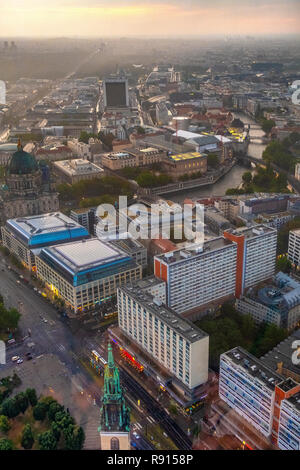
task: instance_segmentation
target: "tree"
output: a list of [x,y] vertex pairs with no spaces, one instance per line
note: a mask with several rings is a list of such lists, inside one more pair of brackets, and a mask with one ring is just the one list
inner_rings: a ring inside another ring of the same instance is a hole
[[269,134],[271,130],[276,124],[274,120],[270,120],[263,118],[261,121],[262,130],[267,134]]
[[7,433],[11,427],[8,419],[7,416],[3,415],[0,415],[0,431]]
[[67,428],[70,425],[76,424],[73,418],[68,412],[64,411],[60,411],[56,413],[55,417],[55,421],[60,429],[62,430]]
[[37,397],[36,390],[31,388],[27,388],[25,392],[26,395],[28,399],[31,406],[34,407],[37,403]]
[[10,440],[5,438],[1,438],[3,439],[0,439],[0,451],[3,450],[13,450],[13,442]]
[[15,403],[19,410],[19,412],[21,412],[24,414],[28,407],[29,403],[29,401],[26,394],[23,391],[15,396]]
[[19,412],[20,412],[18,407],[14,398],[7,398],[7,399],[3,401],[2,406],[1,404],[0,414],[7,416],[9,418],[13,418],[17,416],[18,416]]
[[83,446],[85,439],[85,435],[82,427],[80,427],[76,425],[69,425],[64,431],[65,449],[70,450],[81,450]]
[[57,440],[52,431],[50,430],[47,431],[38,435],[38,441],[40,450],[56,450],[57,446]]
[[40,401],[34,406],[33,411],[33,415],[34,419],[38,421],[42,421],[45,419],[48,409],[48,407],[46,403]]
[[281,255],[281,256],[277,258],[276,262],[276,266],[277,270],[289,274],[292,268],[292,265],[289,259],[285,256]]
[[252,179],[252,173],[249,171],[245,172],[242,176],[242,179],[244,183],[249,184],[251,183]]
[[48,412],[48,418],[50,421],[54,421],[57,413],[63,411],[64,409],[64,407],[57,402],[56,401],[52,403],[51,402]]
[[23,429],[22,433],[21,442],[22,447],[27,450],[31,449],[34,443],[34,438],[31,426],[29,425],[31,424],[26,424]]

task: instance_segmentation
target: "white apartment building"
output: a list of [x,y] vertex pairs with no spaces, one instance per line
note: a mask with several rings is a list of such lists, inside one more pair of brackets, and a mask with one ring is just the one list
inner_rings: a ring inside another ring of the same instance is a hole
[[207,334],[196,327],[190,322],[182,318],[173,311],[154,298],[144,290],[140,290],[135,286],[126,286],[118,289],[118,320],[121,331],[133,341],[159,364],[170,372],[181,388],[185,389],[191,393],[193,389],[206,382],[208,378],[208,358],[209,338]]
[[219,396],[223,400],[240,415],[265,436],[269,437],[272,433],[273,415],[275,395],[275,384],[282,382],[282,377],[278,374],[267,367],[259,360],[240,347],[236,347],[220,356],[219,389]]
[[279,424],[278,441],[278,445],[280,449],[285,450],[300,450],[300,392],[282,401],[281,404]]
[[300,229],[295,229],[297,230],[292,230],[289,232],[288,253],[288,257],[291,262],[298,268],[300,265]]
[[205,242],[201,245],[193,244],[187,248],[159,255],[154,258],[154,275],[167,283],[167,298],[168,306],[172,308],[179,313],[203,306],[219,299],[225,299],[230,296],[234,296],[236,281],[237,244],[223,237],[219,237]]
[[244,288],[250,287],[273,276],[275,272],[277,244],[277,231],[269,227],[261,226],[248,229],[242,231],[242,234],[245,238],[245,255]]
[[258,225],[248,228],[243,227],[235,230],[228,230],[224,232],[224,237],[236,243],[238,247],[237,263],[236,270],[236,291],[235,295],[239,298],[242,293],[243,295],[244,290],[257,284],[264,280],[271,279],[275,273],[277,242],[277,230],[273,228],[263,225]]

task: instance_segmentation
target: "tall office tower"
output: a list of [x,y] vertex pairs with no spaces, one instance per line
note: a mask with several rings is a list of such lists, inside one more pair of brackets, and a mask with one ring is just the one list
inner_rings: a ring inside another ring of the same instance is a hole
[[297,230],[292,230],[289,232],[288,251],[288,257],[292,264],[294,264],[297,268],[300,264],[300,229],[295,229]]
[[187,248],[159,255],[154,258],[154,275],[167,283],[167,304],[178,313],[189,311],[201,306],[209,305],[211,302],[224,300],[229,297],[234,295],[236,280],[237,244],[227,238],[221,237],[206,241],[202,246],[195,244]]
[[254,227],[238,229],[234,231],[224,231],[224,237],[237,244],[236,282],[235,296],[239,298],[244,291],[246,289],[272,277],[275,273],[277,242],[277,230],[263,225],[258,225]]
[[109,343],[108,348],[108,359],[104,374],[104,388],[100,413],[100,425],[98,429],[100,436],[100,446],[101,450],[130,450],[130,411],[126,404],[122,389],[120,383],[119,371],[115,364],[111,345]]
[[157,370],[157,375],[165,371],[175,388],[180,390],[187,400],[192,400],[197,393],[197,388],[208,380],[208,356],[209,336],[189,321],[182,318],[175,312],[147,293],[144,289],[139,289],[135,283],[133,286],[125,286],[118,289],[118,315],[119,327],[124,334],[148,355],[150,362],[157,365],[152,367]]
[[123,78],[108,78],[103,81],[103,92],[104,104],[105,108],[120,108],[129,107],[129,100],[128,83],[127,79]]
[[256,358],[240,347],[236,347],[220,356],[219,391],[220,398],[245,419],[261,433],[268,438],[281,449],[300,449],[300,412],[300,384],[296,383],[293,379],[284,377],[270,368],[261,360]]

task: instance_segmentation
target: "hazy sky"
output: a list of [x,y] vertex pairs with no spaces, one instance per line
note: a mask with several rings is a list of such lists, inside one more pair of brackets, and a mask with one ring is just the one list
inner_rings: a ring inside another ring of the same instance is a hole
[[0,0],[0,36],[93,36],[154,35],[175,36],[189,35],[260,34],[258,35],[300,33],[300,0],[143,0]]

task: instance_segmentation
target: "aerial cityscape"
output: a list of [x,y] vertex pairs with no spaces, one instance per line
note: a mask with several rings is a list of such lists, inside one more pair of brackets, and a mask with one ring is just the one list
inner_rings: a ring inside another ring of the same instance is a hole
[[109,0],[13,1],[2,0],[0,24],[0,450],[81,451],[109,451],[106,463],[143,467],[147,464],[199,464],[198,451],[300,450],[300,5],[298,0],[244,0],[134,1]]

